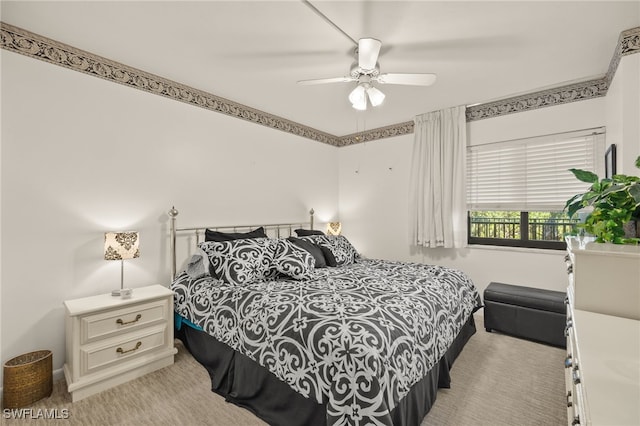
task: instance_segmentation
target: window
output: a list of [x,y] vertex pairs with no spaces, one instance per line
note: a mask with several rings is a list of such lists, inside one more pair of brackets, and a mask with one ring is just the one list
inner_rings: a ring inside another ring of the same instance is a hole
[[468,240],[470,244],[482,244],[564,249],[564,236],[573,230],[576,220],[570,220],[562,211],[567,200],[577,193],[584,191],[589,185],[577,180],[567,169],[576,168],[600,172],[603,166],[600,153],[604,151],[604,127],[582,131],[470,146],[467,152],[467,191],[468,219]]
[[511,211],[469,211],[468,221],[469,233],[468,243],[473,244],[498,245],[507,246],[560,249],[565,249],[564,237],[574,230],[577,219],[569,219],[567,215],[561,211],[537,211],[533,212],[523,211],[519,212]]

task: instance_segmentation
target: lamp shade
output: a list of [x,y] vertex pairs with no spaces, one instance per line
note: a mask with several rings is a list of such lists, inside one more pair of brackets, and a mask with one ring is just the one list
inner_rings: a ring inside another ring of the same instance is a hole
[[104,238],[105,242],[104,247],[104,256],[105,260],[119,260],[137,258],[139,257],[139,233],[134,231],[129,231],[125,232],[106,232]]
[[354,90],[349,94],[349,100],[352,104],[352,108],[359,110],[366,110],[367,105],[366,90],[363,84],[358,84]]
[[327,226],[327,234],[332,235],[340,235],[341,233],[341,222],[329,222]]
[[361,110],[367,110],[367,98],[373,107],[381,105],[385,98],[385,94],[367,82],[361,82],[351,91],[348,97],[354,109]]
[[372,86],[368,88],[367,87],[366,91],[369,97],[372,106],[375,107],[381,105],[385,98],[385,95],[381,91],[376,88]]

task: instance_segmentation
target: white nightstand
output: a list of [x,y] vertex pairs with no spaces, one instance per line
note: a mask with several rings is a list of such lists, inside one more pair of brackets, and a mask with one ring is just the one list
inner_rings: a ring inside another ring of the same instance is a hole
[[132,298],[124,299],[107,294],[65,301],[66,361],[64,368],[65,377],[73,402],[174,363],[174,356],[177,351],[173,343],[173,292],[167,288],[159,285],[133,289]]

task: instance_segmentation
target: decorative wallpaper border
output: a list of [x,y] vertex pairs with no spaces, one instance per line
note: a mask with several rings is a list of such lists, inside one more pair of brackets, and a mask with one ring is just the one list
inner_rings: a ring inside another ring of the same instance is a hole
[[534,109],[577,101],[590,99],[606,95],[608,87],[605,78],[592,80],[569,85],[505,99],[469,107],[467,108],[466,113],[467,122],[510,114]]
[[331,145],[338,146],[338,137],[292,121],[229,100],[128,66],[47,38],[0,21],[0,40],[2,48],[11,51],[100,78],[203,108],[218,112]]
[[614,77],[621,58],[621,57],[635,53],[640,53],[640,27],[638,27],[623,31],[620,35],[614,54],[610,63],[609,68],[605,77],[607,83],[607,87],[609,87]]
[[[327,144],[339,147],[413,133],[414,127],[413,121],[404,122],[339,137],[232,101],[128,66],[73,47],[0,21],[0,47],[6,50],[15,52],[70,69],[151,93],[210,110],[214,111]],[[583,100],[605,96],[617,69],[622,56],[640,52],[640,26],[621,33],[607,73],[604,77],[491,102],[468,107],[466,113],[467,122]]]
[[414,121],[409,121],[392,125],[343,136],[339,138],[337,146],[346,146],[375,140],[385,138],[399,136],[407,134],[412,134],[414,131]]

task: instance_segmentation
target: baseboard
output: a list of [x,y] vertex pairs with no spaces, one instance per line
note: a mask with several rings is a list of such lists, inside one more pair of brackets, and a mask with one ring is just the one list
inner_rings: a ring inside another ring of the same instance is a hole
[[53,378],[53,382],[55,382],[59,380],[64,378],[64,373],[63,368],[58,368],[60,369],[53,370],[52,374]]

